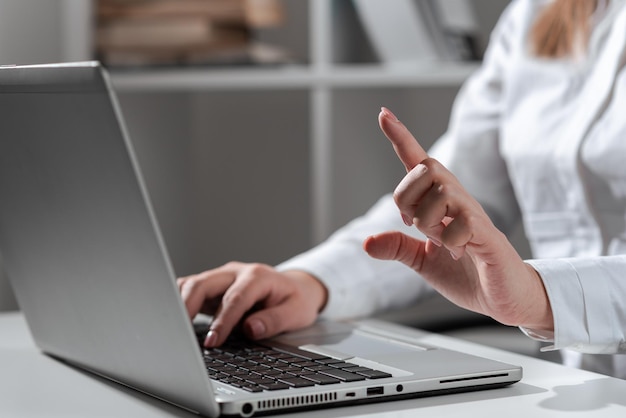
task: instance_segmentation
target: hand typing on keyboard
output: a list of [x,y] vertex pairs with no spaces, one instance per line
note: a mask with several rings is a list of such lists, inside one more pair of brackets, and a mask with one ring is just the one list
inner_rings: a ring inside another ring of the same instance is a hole
[[222,344],[239,323],[247,338],[256,339],[268,338],[282,332],[300,329],[313,323],[326,302],[327,294],[326,288],[316,279],[307,273],[294,271],[286,272],[279,272],[267,265],[232,262],[221,267],[198,274],[177,279],[177,283],[189,315],[193,319],[199,312],[215,316],[204,342],[205,347],[216,347]]

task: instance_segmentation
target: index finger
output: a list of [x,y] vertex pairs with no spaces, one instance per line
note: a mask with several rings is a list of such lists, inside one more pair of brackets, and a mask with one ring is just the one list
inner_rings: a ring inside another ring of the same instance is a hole
[[222,296],[231,285],[236,277],[235,273],[221,269],[217,269],[209,271],[179,280],[180,293],[189,315],[193,319],[201,310],[206,301],[213,300]]
[[222,344],[235,327],[256,304],[267,299],[272,289],[272,283],[266,280],[258,280],[265,278],[260,276],[255,276],[255,270],[246,270],[241,272],[238,278],[225,292],[219,309],[214,318],[209,332],[205,341],[205,346],[214,347]]
[[383,132],[392,144],[396,153],[408,172],[423,161],[428,158],[428,154],[422,147],[402,122],[400,122],[397,118],[389,109],[382,107],[379,116],[379,126]]

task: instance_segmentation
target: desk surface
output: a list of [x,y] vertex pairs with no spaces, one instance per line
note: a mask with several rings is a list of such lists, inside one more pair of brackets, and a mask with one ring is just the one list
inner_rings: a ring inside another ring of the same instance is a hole
[[[513,418],[520,417],[626,417],[626,381],[571,368],[434,334],[426,337],[423,341],[523,366],[524,376],[521,382],[506,388],[475,392],[321,410],[292,414],[280,414],[281,418],[354,417],[402,418],[419,416],[440,418],[466,416],[499,417]],[[197,416],[165,403],[70,367],[40,353],[34,345],[22,315],[18,313],[2,313],[0,317],[0,416],[16,418],[53,417],[126,417],[141,418],[170,417],[189,418]]]

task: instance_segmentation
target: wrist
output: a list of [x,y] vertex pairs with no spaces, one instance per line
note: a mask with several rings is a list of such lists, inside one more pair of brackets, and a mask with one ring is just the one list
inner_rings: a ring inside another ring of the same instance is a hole
[[549,298],[542,279],[538,271],[533,268],[530,264],[526,264],[527,269],[532,277],[532,281],[535,285],[535,289],[533,292],[533,301],[535,302],[531,310],[532,314],[524,324],[520,324],[521,327],[534,330],[538,333],[552,333],[554,330],[554,322],[553,315]]
[[307,298],[312,301],[317,310],[317,313],[320,313],[326,305],[328,298],[328,290],[324,284],[316,277],[311,274],[304,271],[296,270],[289,270],[283,272],[284,275],[298,283],[302,287]]

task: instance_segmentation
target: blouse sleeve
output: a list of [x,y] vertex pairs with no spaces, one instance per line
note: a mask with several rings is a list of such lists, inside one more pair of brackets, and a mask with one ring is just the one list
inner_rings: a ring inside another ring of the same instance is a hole
[[394,307],[402,307],[429,293],[430,289],[426,282],[417,276],[415,272],[399,262],[378,260],[370,257],[362,248],[362,243],[368,236],[390,230],[399,230],[407,234],[423,238],[420,232],[413,228],[408,227],[402,222],[400,214],[390,194],[382,198],[364,215],[352,221],[329,237],[324,243],[277,266],[278,271],[295,270],[305,271],[320,279],[328,289],[328,301],[321,316],[328,318],[340,318],[365,316]]
[[626,298],[626,255],[583,258],[532,260],[527,261],[540,273],[552,308],[554,320],[554,332],[547,334],[539,330],[521,329],[530,336],[545,341],[553,341],[553,346],[546,349],[570,349],[584,353],[605,354],[626,353],[626,306],[623,302]]

